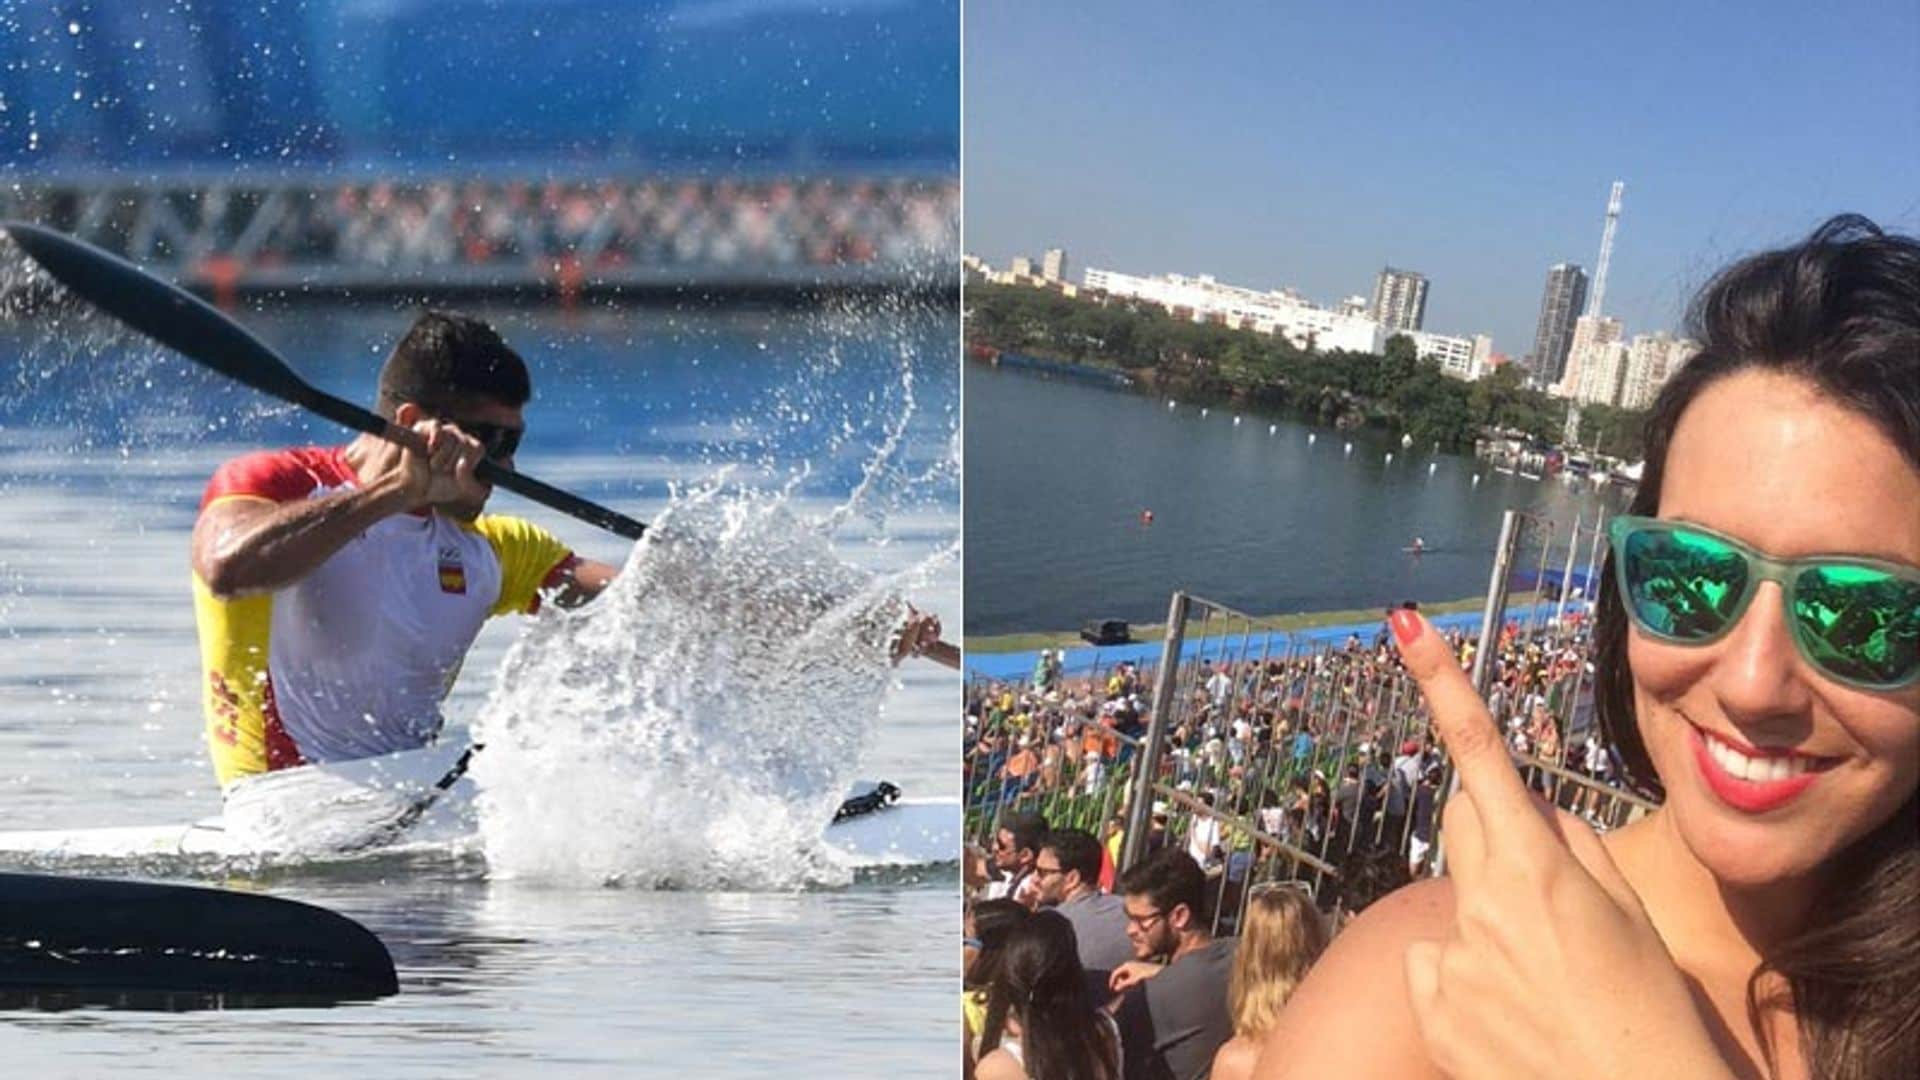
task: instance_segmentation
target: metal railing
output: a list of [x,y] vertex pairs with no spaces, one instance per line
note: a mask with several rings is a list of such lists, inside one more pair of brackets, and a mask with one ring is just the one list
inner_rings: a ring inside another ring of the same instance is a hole
[[[1367,640],[1319,643],[1262,629],[1253,617],[1203,598],[1175,593],[1159,660],[1102,669],[1098,658],[1084,677],[1071,677],[1042,661],[1031,680],[976,680],[970,688],[967,836],[984,843],[1012,811],[1038,811],[1052,827],[1080,827],[1105,838],[1122,831],[1121,868],[1164,845],[1188,850],[1209,872],[1215,930],[1232,932],[1247,891],[1277,882],[1297,881],[1329,907],[1343,906],[1342,869],[1354,860],[1401,860],[1409,877],[1441,872],[1441,812],[1453,779],[1418,690],[1385,643],[1384,629]],[[1480,625],[1447,631],[1448,640],[1489,698],[1490,710],[1509,736],[1516,767],[1546,800],[1602,830],[1619,827],[1655,806],[1650,800],[1614,785],[1618,760],[1601,738],[1592,717],[1588,594],[1600,566],[1599,523],[1577,524],[1557,541],[1550,522],[1512,513],[1505,524]],[[1146,685],[1154,688],[1144,716],[1132,704]]]

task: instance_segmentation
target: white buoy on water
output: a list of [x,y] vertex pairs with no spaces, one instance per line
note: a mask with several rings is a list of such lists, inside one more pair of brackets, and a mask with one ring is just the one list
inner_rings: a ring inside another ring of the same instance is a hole
[[1413,441],[1410,433],[1404,434],[1401,443],[1403,449],[1410,448]]
[[1243,420],[1240,416],[1236,415],[1233,419],[1233,423],[1235,426],[1239,426]]
[[1277,431],[1277,424],[1270,424],[1268,430],[1270,435],[1274,435]]
[[1385,464],[1390,465],[1392,463],[1394,456],[1392,452],[1387,452],[1385,455]]
[[1203,407],[1200,412],[1200,416],[1204,418],[1208,416],[1211,409],[1207,407]]
[[1428,470],[1429,476],[1434,475],[1437,469],[1437,462],[1430,462]]
[[1350,456],[1353,448],[1352,443],[1349,441],[1344,444],[1344,451],[1345,455]]
[[1481,476],[1477,474],[1472,477],[1471,486],[1477,486],[1481,480]]
[[1170,398],[1167,402],[1167,406],[1169,410],[1176,408],[1176,401]]
[[1316,434],[1311,432],[1307,436],[1307,441],[1310,446],[1314,444],[1316,439]]

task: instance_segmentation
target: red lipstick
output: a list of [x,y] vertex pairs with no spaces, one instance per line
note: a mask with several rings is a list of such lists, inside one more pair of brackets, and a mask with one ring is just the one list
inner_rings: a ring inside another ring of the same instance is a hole
[[1732,740],[1721,738],[1723,743],[1749,758],[1799,758],[1812,763],[1806,771],[1777,779],[1750,780],[1729,772],[1710,750],[1705,733],[1689,724],[1689,739],[1697,766],[1708,787],[1724,804],[1746,813],[1760,814],[1785,806],[1803,793],[1819,779],[1828,764],[1827,760],[1789,750],[1762,750],[1745,746],[1734,746]]

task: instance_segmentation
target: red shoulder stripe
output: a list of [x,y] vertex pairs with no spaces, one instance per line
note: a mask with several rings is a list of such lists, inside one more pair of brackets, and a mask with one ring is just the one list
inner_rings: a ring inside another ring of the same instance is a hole
[[272,771],[303,766],[308,764],[300,752],[296,743],[285,729],[278,711],[270,677],[263,685],[263,709],[265,716],[265,727],[264,732],[267,755],[267,770]]
[[550,569],[543,579],[524,613],[528,615],[536,614],[541,607],[542,594],[558,588],[566,581],[568,576],[581,560],[577,555],[569,552]]
[[306,447],[283,450],[256,452],[227,462],[216,471],[206,488],[200,505],[202,509],[217,499],[232,496],[249,496],[284,502],[306,498],[320,488],[336,488],[355,483],[357,478],[346,461],[341,447]]

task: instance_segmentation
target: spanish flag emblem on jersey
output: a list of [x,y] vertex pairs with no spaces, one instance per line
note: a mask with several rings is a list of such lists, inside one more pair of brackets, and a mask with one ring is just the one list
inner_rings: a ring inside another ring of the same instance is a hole
[[466,576],[458,548],[444,548],[439,552],[438,571],[439,584],[443,592],[463,596],[466,592]]

